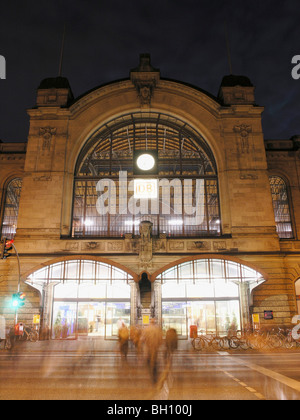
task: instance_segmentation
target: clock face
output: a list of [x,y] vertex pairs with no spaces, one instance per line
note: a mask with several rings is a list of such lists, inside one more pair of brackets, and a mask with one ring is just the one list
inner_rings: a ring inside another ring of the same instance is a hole
[[147,171],[152,169],[153,168],[155,164],[155,160],[153,156],[149,154],[145,153],[141,155],[140,155],[137,160],[137,165],[139,169]]

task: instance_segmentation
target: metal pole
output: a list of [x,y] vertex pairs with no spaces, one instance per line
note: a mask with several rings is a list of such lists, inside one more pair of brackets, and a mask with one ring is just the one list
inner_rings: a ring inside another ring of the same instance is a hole
[[[20,285],[21,277],[20,264],[20,260],[18,252],[13,242],[12,245],[15,251],[17,257],[18,265],[18,287],[17,292],[20,292]],[[18,309],[16,306],[15,312],[14,327],[17,323],[18,319]]]

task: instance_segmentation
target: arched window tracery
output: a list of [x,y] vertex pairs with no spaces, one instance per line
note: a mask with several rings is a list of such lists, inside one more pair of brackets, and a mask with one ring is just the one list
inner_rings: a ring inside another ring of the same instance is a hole
[[272,198],[276,227],[279,238],[285,239],[289,238],[293,238],[293,233],[291,215],[289,199],[288,195],[288,191],[286,183],[281,177],[273,175],[269,177],[271,189]]
[[[91,136],[79,155],[75,172],[72,231],[72,237],[115,237],[127,234],[138,234],[140,222],[146,220],[151,221],[153,225],[152,234],[171,236],[217,236],[221,233],[218,187],[217,169],[213,154],[205,140],[192,127],[180,120],[163,114],[139,112],[125,115],[108,123]],[[157,180],[157,198],[135,198],[134,180],[141,177],[134,174],[133,163],[135,152],[141,150],[156,152],[158,160],[157,174],[142,177]],[[105,210],[99,215],[100,203]]]
[[5,198],[3,210],[3,214],[1,230],[1,236],[6,238],[11,239],[15,236],[17,225],[19,206],[20,197],[22,184],[22,178],[14,178],[8,183],[5,194]]

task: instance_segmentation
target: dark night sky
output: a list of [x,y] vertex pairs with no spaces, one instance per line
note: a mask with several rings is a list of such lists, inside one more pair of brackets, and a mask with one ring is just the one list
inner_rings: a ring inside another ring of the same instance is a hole
[[275,1],[271,0],[206,0],[108,0],[104,1],[74,0],[59,1],[55,0],[13,0],[1,6],[0,27],[0,55],[5,56],[7,67],[7,79],[0,81],[0,138],[4,141],[26,141],[29,123],[26,110],[35,105],[36,90],[42,78],[58,76],[60,51],[64,22],[66,26],[65,50],[62,75],[68,78],[75,96],[79,96],[90,89],[108,82],[129,77],[129,71],[138,65],[139,53],[150,53],[153,66],[160,69],[162,78],[169,78],[192,84],[217,96],[222,77],[229,73],[224,25],[226,19],[234,74],[247,75],[256,87],[256,103],[265,107],[263,122],[264,136],[268,139],[289,138],[293,135],[300,134],[299,104],[300,100],[300,80],[294,80],[291,75],[293,55],[300,55],[300,0]]

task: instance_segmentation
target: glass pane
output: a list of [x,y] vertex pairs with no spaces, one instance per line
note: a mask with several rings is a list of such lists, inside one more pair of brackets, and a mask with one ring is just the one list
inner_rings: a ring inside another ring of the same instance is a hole
[[15,235],[17,227],[17,223],[18,217],[20,196],[21,192],[22,180],[18,178],[14,179],[8,184],[6,192],[4,208],[2,224],[2,228],[1,232],[2,236],[7,238],[12,239]]
[[172,267],[172,268],[162,273],[162,277],[163,281],[166,280],[173,280],[177,281],[178,277],[177,271],[177,267]]
[[102,264],[97,264],[96,278],[99,280],[110,280],[111,278],[111,266],[110,266],[106,264],[100,263]]
[[78,285],[77,282],[75,282],[68,280],[67,282],[58,284],[54,288],[54,298],[56,299],[61,298],[59,299],[66,298],[77,298]]
[[230,332],[234,333],[235,331],[240,330],[240,308],[239,301],[226,301],[216,302],[216,320],[218,333],[221,335],[226,335]]
[[195,274],[196,278],[201,279],[209,279],[209,275],[208,260],[198,260],[194,262],[195,268]]
[[46,267],[33,273],[29,276],[29,278],[37,280],[38,279],[42,280],[46,280],[48,279],[49,267]]
[[176,329],[178,335],[183,337],[187,337],[187,327],[186,306],[186,302],[163,302],[162,307],[162,319],[163,321],[162,326],[164,333],[170,328]]
[[54,302],[53,309],[53,319],[52,338],[59,339],[61,338],[64,339],[75,336],[76,332],[76,321],[77,305],[76,303]]
[[75,261],[67,261],[65,264],[65,279],[79,279],[80,263],[81,262],[77,260]]
[[214,285],[215,289],[215,297],[238,297],[239,295],[239,289],[238,285],[230,281],[225,282],[225,279],[216,280]]
[[291,219],[289,202],[287,188],[285,181],[280,177],[276,176],[272,176],[269,178],[270,182],[271,190],[273,205],[275,220],[276,224],[277,232],[280,238],[293,238],[293,235]]
[[222,260],[210,260],[211,262],[210,266],[211,268],[211,274],[212,278],[216,279],[219,278],[225,278],[224,265],[224,261]]
[[215,316],[215,302],[200,302],[194,301],[196,302],[188,302],[188,325],[197,325],[198,329],[198,332],[209,333],[216,333]]
[[240,265],[236,263],[228,261],[225,261],[226,273],[226,277],[229,278],[240,279],[241,274]]
[[49,268],[49,279],[54,280],[59,280],[63,279],[64,273],[64,263],[59,263],[57,264],[51,265]]
[[190,262],[186,263],[179,265],[178,270],[178,274],[180,279],[183,280],[188,279],[193,279],[193,262]]
[[95,279],[95,271],[96,273],[95,266],[95,262],[93,261],[87,261],[83,260],[81,264],[81,279]]
[[105,337],[105,303],[99,302],[91,302],[87,303],[78,303],[78,335],[98,336]]
[[162,285],[162,294],[163,298],[171,298],[175,297],[177,298],[181,297],[185,298],[186,296],[186,292],[185,285],[171,282],[168,282]]
[[117,298],[130,299],[130,287],[127,283],[115,281],[115,282],[112,283],[112,285],[107,285],[107,298]]
[[186,285],[187,291],[187,297],[190,298],[214,298],[214,287],[213,283],[212,283],[201,281],[202,282],[197,282],[194,284],[190,284]]
[[130,302],[120,302],[116,303],[108,302],[106,308],[106,336],[107,338],[115,336],[116,338],[118,335],[118,331],[123,321],[128,328],[130,325]]

